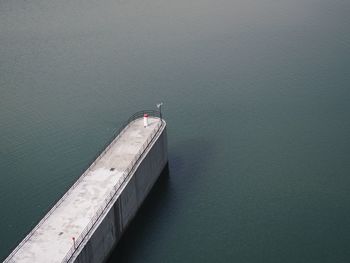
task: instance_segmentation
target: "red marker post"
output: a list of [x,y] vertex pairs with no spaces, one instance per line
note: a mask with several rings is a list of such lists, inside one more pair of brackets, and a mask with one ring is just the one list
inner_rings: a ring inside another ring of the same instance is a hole
[[72,237],[74,249],[76,249],[75,237]]
[[148,114],[144,114],[144,118],[143,119],[144,123],[144,127],[145,129],[148,125]]

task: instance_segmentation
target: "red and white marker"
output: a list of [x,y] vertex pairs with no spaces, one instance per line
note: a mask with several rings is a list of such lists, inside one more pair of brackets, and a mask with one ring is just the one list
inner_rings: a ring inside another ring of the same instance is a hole
[[144,118],[143,119],[144,123],[144,127],[145,129],[148,125],[148,114],[144,114]]

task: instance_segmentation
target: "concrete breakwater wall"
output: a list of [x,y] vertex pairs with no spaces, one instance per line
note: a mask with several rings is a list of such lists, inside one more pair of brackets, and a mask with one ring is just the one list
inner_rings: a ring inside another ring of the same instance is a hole
[[167,135],[165,127],[164,128],[154,142],[145,153],[143,157],[132,176],[125,181],[120,190],[120,194],[116,196],[105,215],[98,223],[91,233],[87,241],[72,257],[69,261],[80,263],[97,263],[102,262],[107,259],[113,248],[117,243],[130,222],[133,218],[144,200],[161,173],[166,166],[168,161],[167,154]]
[[143,111],[133,115],[115,135],[113,139],[97,157],[71,188],[66,192],[29,234],[25,237],[5,260],[4,262],[30,263],[65,262],[97,263],[106,260],[112,249],[117,243],[166,165],[168,161],[167,152],[167,140],[166,123],[161,117],[160,112],[150,111]]

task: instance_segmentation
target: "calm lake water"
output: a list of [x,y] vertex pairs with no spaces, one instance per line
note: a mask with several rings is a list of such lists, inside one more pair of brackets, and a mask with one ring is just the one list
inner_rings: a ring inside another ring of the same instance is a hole
[[0,0],[0,258],[4,258],[55,201],[79,176],[85,166],[123,121],[136,111],[155,107],[155,102],[164,101],[164,114],[168,124],[170,174],[159,182],[108,262],[331,262],[350,262],[350,5],[350,1],[302,0],[286,1],[258,0],[184,0],[172,1],[150,0],[61,0]]

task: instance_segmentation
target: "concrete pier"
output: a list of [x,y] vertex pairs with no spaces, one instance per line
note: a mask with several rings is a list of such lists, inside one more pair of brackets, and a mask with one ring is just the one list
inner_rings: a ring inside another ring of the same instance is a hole
[[136,118],[129,123],[70,189],[7,258],[4,262],[24,262],[28,263],[67,262],[95,263],[104,261],[118,241],[167,163],[167,147],[166,122],[155,116],[149,116],[148,121],[148,126],[144,127],[143,117]]

